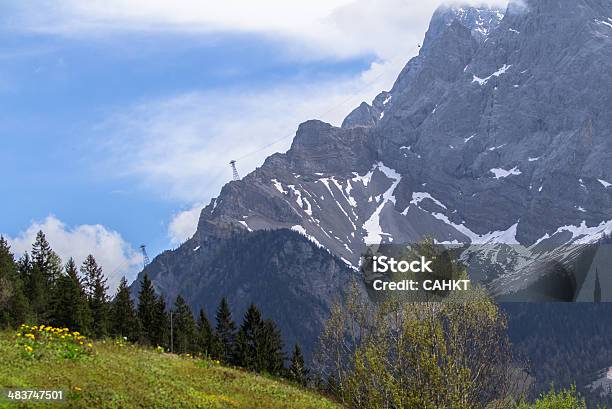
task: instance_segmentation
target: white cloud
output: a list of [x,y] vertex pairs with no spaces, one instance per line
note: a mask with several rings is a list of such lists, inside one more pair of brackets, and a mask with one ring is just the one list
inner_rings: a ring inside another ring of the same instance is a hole
[[346,114],[362,101],[371,101],[381,90],[390,88],[405,61],[399,58],[385,63],[374,63],[369,70],[356,76],[317,82],[289,85],[281,84],[274,88],[263,90],[228,89],[223,91],[187,93],[164,99],[137,104],[111,116],[96,129],[102,137],[93,139],[97,148],[103,139],[103,155],[107,160],[98,171],[106,177],[110,176],[133,178],[147,190],[160,197],[189,204],[190,209],[173,214],[168,225],[168,234],[172,245],[180,244],[192,236],[196,229],[200,211],[231,177],[230,159],[238,159],[238,171],[242,177],[259,166],[268,155],[288,149],[299,123],[315,117],[339,125]]
[[[15,5],[17,17],[13,18],[15,27],[67,35],[99,34],[110,30],[169,31],[200,34],[226,32],[238,32],[259,34],[287,43],[286,50],[301,57],[310,55],[346,57],[353,55],[370,53],[385,59],[401,53],[414,52],[426,29],[433,10],[444,2],[440,0],[295,0],[291,1],[275,0],[226,0],[221,2],[210,0],[48,0],[40,2],[20,2]],[[508,0],[489,0],[490,4],[504,5]],[[467,0],[463,3],[483,3],[483,0]]]
[[168,234],[172,245],[180,245],[188,239],[195,233],[201,211],[205,205],[199,203],[192,206],[190,209],[178,212],[173,216],[168,228]]
[[141,267],[142,257],[122,238],[120,234],[101,225],[81,225],[73,227],[66,226],[62,221],[51,215],[43,221],[35,221],[24,231],[13,237],[5,235],[11,246],[13,252],[18,256],[30,251],[35,238],[38,231],[42,230],[54,251],[61,257],[64,264],[71,256],[79,266],[89,253],[94,256],[108,278],[109,294],[113,294],[122,276],[126,276],[129,282],[133,280]]
[[[207,203],[231,177],[230,160],[238,158],[238,170],[243,176],[261,164],[264,158],[272,153],[286,150],[289,146],[298,124],[309,119],[318,118],[338,125],[345,115],[363,100],[370,101],[379,92],[390,87],[404,63],[403,58],[373,65],[371,69],[357,77],[337,78],[327,81],[288,85],[282,84],[272,89],[260,90],[231,89],[183,94],[166,99],[141,103],[110,116],[98,129],[100,137],[93,140],[97,146],[103,141],[103,156],[107,158],[102,174],[136,178],[156,194],[187,203]],[[281,139],[277,144],[266,146]]]
[[[297,0],[293,1],[265,0],[256,1],[228,0],[221,2],[209,0],[45,0],[37,3],[19,2],[12,5],[13,28],[83,38],[91,36],[138,31],[161,33],[172,32],[201,37],[211,33],[250,33],[268,38],[280,43],[282,52],[294,58],[344,58],[359,55],[373,55],[374,63],[360,75],[300,84],[282,84],[267,90],[241,89],[187,93],[160,100],[143,102],[120,110],[98,128],[106,142],[104,148],[108,160],[102,170],[105,174],[135,177],[157,194],[188,203],[199,203],[189,210],[175,214],[168,226],[168,234],[175,245],[192,235],[201,202],[208,202],[230,178],[229,160],[239,158],[238,169],[242,176],[260,165],[265,157],[274,152],[287,150],[298,123],[314,117],[335,124],[362,101],[370,101],[378,92],[390,88],[397,75],[410,56],[415,55],[427,29],[431,15],[442,0]],[[489,3],[505,4],[507,0],[493,0]],[[467,0],[468,3],[483,3],[478,0]],[[247,157],[243,156],[254,151],[258,152]],[[281,142],[266,146],[282,138]]]

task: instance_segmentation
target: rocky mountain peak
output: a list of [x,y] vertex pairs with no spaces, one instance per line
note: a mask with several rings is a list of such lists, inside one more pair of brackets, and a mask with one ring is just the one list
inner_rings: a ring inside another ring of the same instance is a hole
[[[191,286],[180,278],[183,270],[190,272],[189,279],[209,283],[211,276],[223,280],[222,271],[210,272],[210,259],[233,235],[290,230],[350,269],[357,269],[366,244],[411,243],[430,235],[440,243],[510,244],[532,249],[551,243],[589,243],[612,231],[612,53],[612,2],[600,0],[537,0],[511,4],[502,19],[502,11],[476,8],[441,8],[436,12],[419,55],[408,61],[391,90],[380,93],[371,104],[363,103],[348,116],[340,128],[316,120],[301,124],[289,152],[270,156],[261,167],[239,181],[230,182],[202,212],[197,233],[184,246],[155,260],[147,269],[167,286]],[[262,296],[245,285],[237,296],[259,303]],[[316,292],[327,275],[316,270],[317,286],[307,285],[305,291]],[[571,13],[559,3],[580,12]]]
[[456,21],[471,31],[475,38],[479,40],[484,40],[500,23],[504,15],[504,10],[496,8],[483,6],[484,7],[475,7],[467,5],[455,5],[451,6],[445,5],[441,5],[435,12],[432,18],[429,29],[426,35],[425,47],[430,40],[438,36],[447,27]]
[[[611,207],[604,204],[612,199],[606,188],[612,177],[597,164],[611,162],[609,139],[605,138],[609,105],[599,103],[611,99],[610,89],[599,85],[610,83],[609,57],[600,48],[611,40],[605,24],[581,16],[581,31],[562,35],[555,21],[566,13],[547,1],[527,3],[520,14],[509,13],[506,19],[498,9],[440,7],[433,16],[422,51],[406,65],[391,91],[379,94],[370,105],[363,103],[346,118],[341,129],[316,120],[301,124],[289,152],[271,156],[262,167],[231,188],[223,189],[216,212],[225,220],[248,229],[293,227],[297,224],[314,240],[355,265],[366,238],[380,237],[384,240],[415,240],[424,234],[434,234],[439,241],[479,241],[493,233],[513,231],[513,241],[531,244],[565,226],[577,226],[584,219],[599,232],[612,220]],[[540,214],[548,210],[550,200],[566,197],[555,218],[542,218]],[[603,4],[598,1],[581,0],[581,6],[592,12]],[[588,206],[581,197],[581,189],[586,189],[594,201]],[[217,218],[210,208],[203,210],[203,220]],[[565,54],[550,54],[562,45]],[[487,34],[486,41],[479,41],[477,36]],[[541,7],[554,15],[541,14]]]
[[[383,119],[388,103],[399,94],[410,93],[415,85],[417,73],[423,73],[450,81],[457,77],[471,58],[478,47],[500,23],[504,15],[501,9],[486,7],[455,6],[442,5],[436,10],[432,18],[422,46],[419,51],[419,55],[410,60],[399,75],[391,91],[379,94],[371,104],[363,102],[344,119],[341,127],[346,128],[358,126],[374,126]],[[419,81],[428,81],[428,78],[419,78]],[[444,65],[439,63],[446,58]]]

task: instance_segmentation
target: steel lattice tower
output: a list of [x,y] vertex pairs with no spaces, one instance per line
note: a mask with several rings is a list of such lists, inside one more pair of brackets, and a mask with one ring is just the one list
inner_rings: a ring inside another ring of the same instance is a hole
[[236,166],[236,162],[235,160],[231,160],[229,163],[232,168],[233,176],[233,180],[236,181],[240,179],[240,177],[237,171]]
[[150,264],[150,260],[148,255],[146,251],[146,245],[142,244],[140,247],[143,257],[143,268]]

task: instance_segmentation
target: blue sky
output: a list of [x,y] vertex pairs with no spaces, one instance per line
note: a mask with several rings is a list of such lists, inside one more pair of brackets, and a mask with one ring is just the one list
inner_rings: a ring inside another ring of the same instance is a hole
[[[129,43],[122,45],[120,37],[91,40],[56,38],[44,35],[20,35],[12,33],[12,38],[2,48],[7,57],[2,58],[0,73],[7,84],[1,92],[3,109],[0,115],[0,159],[11,175],[5,186],[12,201],[2,201],[2,214],[14,216],[2,222],[2,232],[14,235],[35,219],[40,220],[52,213],[71,225],[94,221],[120,231],[129,242],[148,242],[154,252],[168,246],[163,225],[175,209],[185,205],[180,198],[160,197],[143,189],[133,177],[124,177],[102,171],[96,162],[105,161],[104,152],[98,150],[104,143],[105,133],[95,128],[115,112],[135,103],[172,97],[184,93],[247,87],[254,89],[263,89],[273,84],[298,81],[311,77],[322,79],[348,74],[356,74],[367,67],[368,57],[334,61],[314,61],[292,62],[277,57],[276,45],[241,35],[214,36],[202,40],[195,36],[175,33],[151,36],[144,34],[131,35]],[[147,148],[137,144],[129,148],[136,150]]]
[[248,173],[272,152],[286,150],[299,123],[315,117],[337,124],[352,108],[390,86],[405,62],[415,53],[437,1],[411,2],[399,0],[348,0],[293,2],[266,0],[257,3],[234,0],[219,2],[187,0],[165,1],[111,0],[107,1],[43,0],[1,3],[0,10],[0,162],[5,175],[0,203],[0,232],[8,237],[17,255],[28,249],[36,229],[45,229],[52,244],[64,259],[73,255],[79,260],[92,251],[115,283],[123,273],[133,279],[141,264],[137,246],[146,242],[151,256],[177,245],[193,233],[199,211],[231,176],[227,160],[245,155],[281,137],[285,140],[238,163],[240,173]]

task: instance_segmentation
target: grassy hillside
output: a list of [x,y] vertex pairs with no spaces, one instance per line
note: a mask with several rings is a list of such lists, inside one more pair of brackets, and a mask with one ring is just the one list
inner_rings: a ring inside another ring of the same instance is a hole
[[[38,341],[33,350],[26,343],[35,341],[23,337],[30,331],[25,331],[17,338],[14,332],[0,332],[0,388],[29,388],[63,390],[67,392],[67,404],[57,407],[112,408],[310,408],[316,409],[335,408],[339,406],[316,394],[281,381],[238,370],[223,367],[213,361],[183,357],[112,341],[81,344],[83,353],[74,354],[71,348],[56,349]],[[16,407],[5,403],[0,403],[0,407]],[[31,407],[42,407],[32,403]]]

